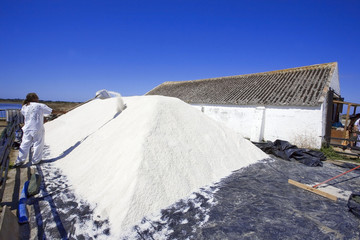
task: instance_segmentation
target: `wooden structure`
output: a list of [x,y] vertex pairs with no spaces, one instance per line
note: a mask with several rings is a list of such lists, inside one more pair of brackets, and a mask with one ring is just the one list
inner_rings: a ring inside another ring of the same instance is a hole
[[288,179],[288,183],[294,185],[298,187],[314,193],[330,199],[334,201],[337,201],[337,196],[331,194],[320,190],[315,188],[308,185],[303,184],[298,182],[291,179]]
[[16,240],[20,239],[19,232],[19,225],[17,219],[17,217],[10,211],[9,207],[5,206],[4,206],[1,212],[0,217],[0,239],[12,240]]
[[[355,111],[360,108],[360,103],[355,103],[347,102],[339,100],[333,100],[332,116],[333,115],[332,119],[329,123],[341,122],[339,115],[345,105],[347,109],[345,117],[345,121],[344,125],[340,127],[332,126],[331,129],[331,134],[327,141],[328,145],[334,146],[339,147],[344,151],[338,151],[339,153],[351,155],[355,156],[360,157],[360,148],[356,147],[356,134],[353,126],[356,120],[360,118],[360,114]],[[347,150],[345,149],[354,150],[351,152],[347,152],[343,150]]]
[[2,200],[2,198],[5,190],[7,177],[9,166],[9,160],[10,162],[9,156],[11,149],[15,139],[16,132],[19,128],[20,123],[21,119],[20,114],[16,115],[15,115],[11,118],[11,122],[8,122],[8,124],[1,134],[0,141],[0,182],[1,186],[0,193],[0,203]]

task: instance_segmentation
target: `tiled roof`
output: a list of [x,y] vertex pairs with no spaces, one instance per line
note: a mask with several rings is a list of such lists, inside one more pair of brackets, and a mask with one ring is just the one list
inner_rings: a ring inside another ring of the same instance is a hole
[[189,81],[171,82],[165,82],[150,91],[145,95],[160,95],[176,97],[188,103],[209,104],[246,105],[293,105],[297,106],[301,105],[310,106],[314,106],[319,105],[320,100],[328,90],[333,73],[337,67],[337,62],[328,63],[288,69],[259,73],[207,79]]

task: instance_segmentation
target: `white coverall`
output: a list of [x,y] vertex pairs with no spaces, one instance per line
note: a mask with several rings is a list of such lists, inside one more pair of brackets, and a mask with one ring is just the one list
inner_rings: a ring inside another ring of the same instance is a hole
[[[357,128],[358,133],[360,130],[360,118],[354,123],[354,126],[358,127]],[[359,147],[360,147],[360,134],[358,134],[357,139],[356,146]]]
[[29,104],[22,107],[21,112],[24,116],[25,120],[25,124],[22,129],[23,131],[23,135],[22,140],[19,151],[19,155],[17,159],[15,164],[24,163],[28,155],[30,148],[33,144],[33,150],[32,163],[35,164],[39,163],[42,159],[44,143],[44,138],[45,130],[43,125],[44,123],[44,115],[48,115],[52,112],[51,108],[44,104],[35,102],[30,102]]

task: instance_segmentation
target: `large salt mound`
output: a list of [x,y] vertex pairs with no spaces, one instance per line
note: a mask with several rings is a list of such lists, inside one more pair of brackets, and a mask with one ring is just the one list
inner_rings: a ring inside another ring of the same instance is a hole
[[153,96],[123,98],[128,107],[120,114],[116,116],[116,99],[94,100],[46,124],[46,143],[49,147],[49,159],[58,159],[54,164],[63,171],[73,186],[76,193],[95,206],[96,214],[110,219],[112,234],[119,234],[140,221],[143,217],[166,207],[204,186],[211,184],[229,175],[232,171],[256,162],[267,157],[264,153],[247,140],[231,130],[209,118],[200,111],[176,98]]

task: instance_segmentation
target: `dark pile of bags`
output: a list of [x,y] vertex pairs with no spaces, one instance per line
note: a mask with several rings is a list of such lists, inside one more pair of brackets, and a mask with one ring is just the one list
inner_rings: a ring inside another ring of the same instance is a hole
[[322,161],[326,161],[326,156],[322,152],[308,149],[298,148],[294,145],[291,145],[289,142],[281,140],[277,140],[273,142],[269,141],[263,143],[259,143],[253,142],[254,144],[267,154],[271,154],[282,159],[290,161],[295,160],[308,166],[314,167],[323,165]]

